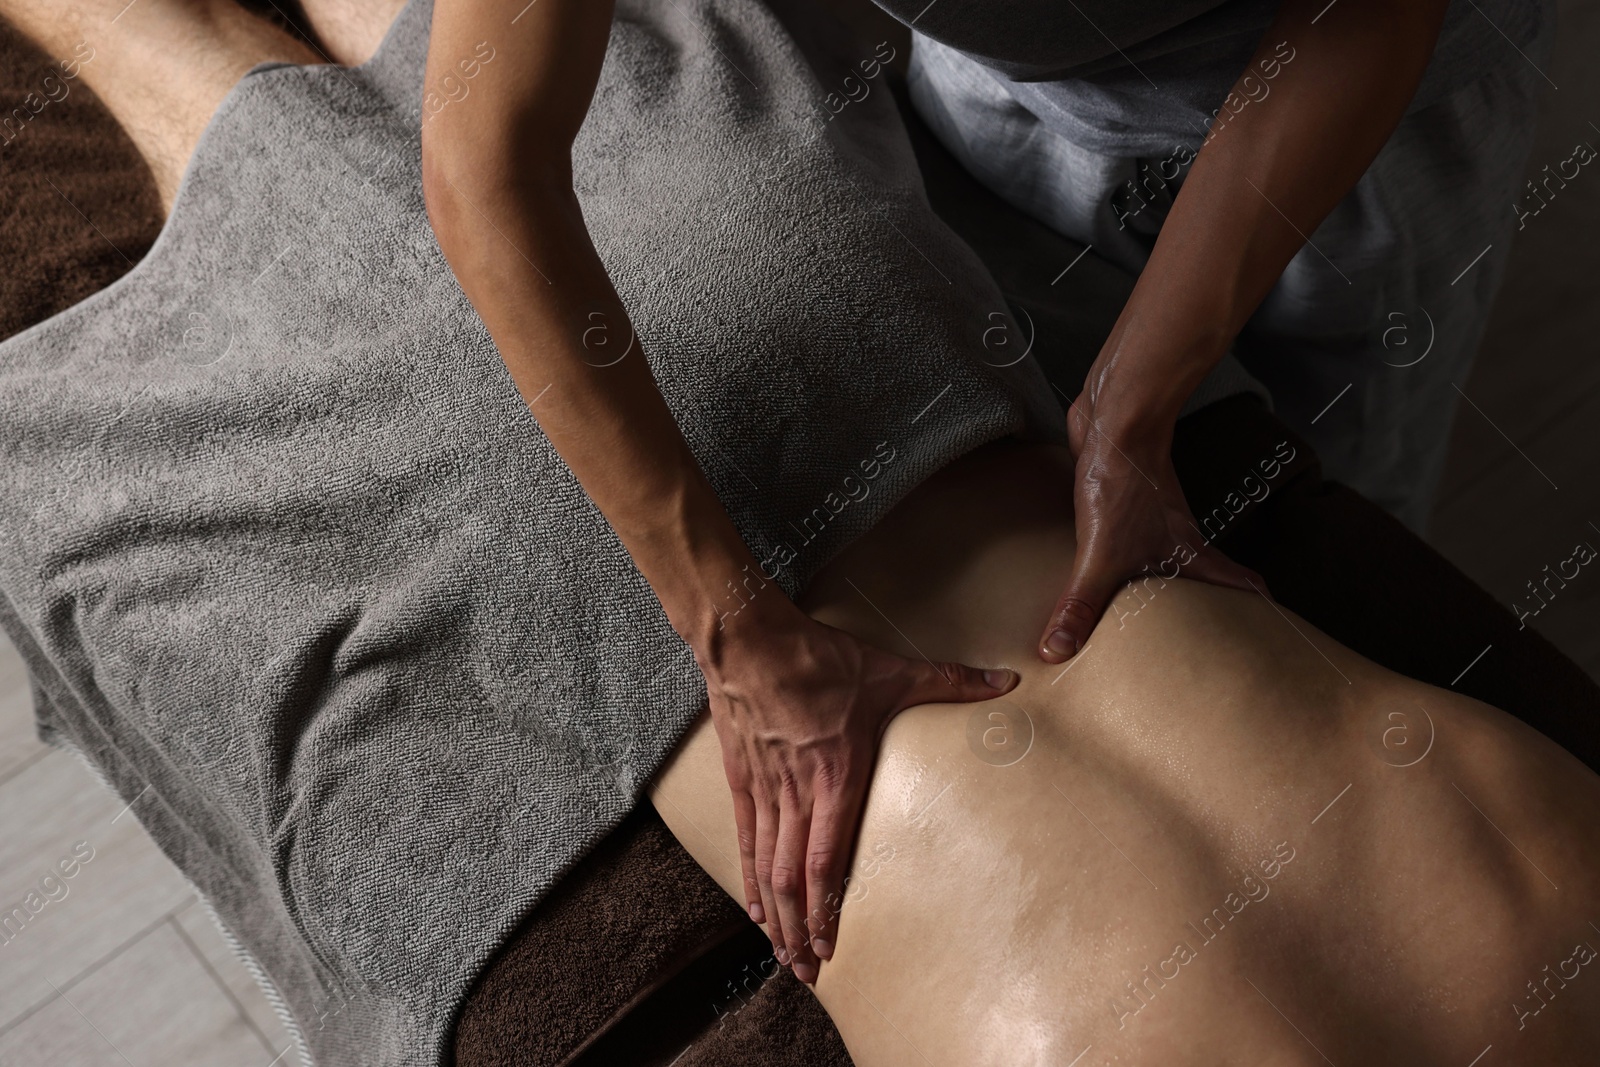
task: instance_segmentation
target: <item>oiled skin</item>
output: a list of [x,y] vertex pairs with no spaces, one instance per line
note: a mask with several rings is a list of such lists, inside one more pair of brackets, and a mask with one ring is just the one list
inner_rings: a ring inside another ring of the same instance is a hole
[[[975,452],[925,484],[816,579],[803,606],[816,617],[896,652],[1020,670],[1021,686],[991,705],[925,705],[901,713],[885,732],[834,956],[814,987],[859,1065],[1332,1064],[1471,1064],[1522,1064],[1600,1063],[1600,958],[1600,861],[1600,779],[1544,737],[1495,709],[1382,670],[1261,597],[1181,580],[1126,591],[1067,672],[1036,660],[1032,643],[1071,561],[1070,458],[1062,449],[1001,443]],[[705,869],[738,899],[739,871],[733,813],[713,731],[701,720],[659,776],[651,797],[669,826]],[[1021,711],[1033,725],[1032,746],[1013,764],[1024,729]]]

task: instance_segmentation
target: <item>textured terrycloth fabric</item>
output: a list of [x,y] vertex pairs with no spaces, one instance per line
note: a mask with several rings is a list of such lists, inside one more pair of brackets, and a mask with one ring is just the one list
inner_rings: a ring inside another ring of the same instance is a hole
[[[677,1051],[717,1017],[713,1007],[733,999],[719,981],[693,982],[690,973],[698,962],[748,930],[762,947],[768,945],[741,908],[693,861],[647,802],[643,802],[564,878],[477,979],[456,1027],[453,1046],[455,1067],[521,1067],[528,1064],[565,1064],[632,1011],[657,988],[677,981],[698,992],[688,1009],[674,1012],[688,1032]],[[669,1038],[656,1043],[664,1050],[674,1044]]]
[[[1478,347],[1518,222],[1515,209],[1543,79],[1539,69],[1555,36],[1554,8],[1547,0],[1519,0],[1503,13],[1516,41],[1502,37],[1469,7],[1468,20],[1494,34],[1495,48],[1480,66],[1463,72],[1457,42],[1442,40],[1422,90],[1367,172],[1316,229],[1242,331],[1234,350],[1243,366],[1270,390],[1276,412],[1315,445],[1329,472],[1421,531],[1431,510],[1462,382]],[[1145,110],[1137,93],[1120,101],[1117,120],[1102,124],[1097,78],[1047,83],[1015,83],[953,48],[918,36],[908,78],[918,111],[979,180],[1009,202],[1131,272],[1142,269],[1203,139],[1201,131],[1241,68],[1220,69],[1197,57],[1194,79],[1216,75],[1203,109],[1173,120],[1169,95],[1155,94]],[[1279,106],[1265,73],[1239,110]],[[1288,41],[1274,70],[1292,69],[1296,50],[1315,45]],[[1231,105],[1215,125],[1226,139]]]
[[851,1067],[841,1037],[816,998],[773,958],[769,940],[678,843],[649,802],[644,802],[568,873],[483,972],[466,1001],[454,1038],[455,1067],[669,1067]]
[[[449,1026],[475,973],[559,876],[621,819],[704,699],[703,681],[640,574],[541,433],[438,251],[421,204],[418,142],[429,3],[413,0],[366,68],[257,67],[226,98],[200,140],[168,224],[145,259],[111,286],[0,347],[0,617],[35,674],[41,732],[90,756],[274,982],[312,1055],[326,1064],[434,1064],[447,1057]],[[783,20],[754,0],[626,0],[620,6],[596,100],[577,147],[578,189],[590,227],[678,421],[751,548],[789,592],[928,474],[980,443],[1022,430],[1051,403],[1036,365],[984,346],[1006,305],[979,261],[928,209],[900,121],[887,94],[829,122],[818,75]]]

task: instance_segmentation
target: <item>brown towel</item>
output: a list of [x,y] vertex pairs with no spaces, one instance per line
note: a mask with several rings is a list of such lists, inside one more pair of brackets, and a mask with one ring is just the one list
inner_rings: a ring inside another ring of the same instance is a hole
[[766,937],[752,924],[745,921],[743,933],[673,979],[593,1043],[570,1067],[733,1067],[850,1067],[851,1061],[836,1028],[813,995],[773,958]]
[[1197,516],[1221,504],[1258,460],[1287,439],[1310,461],[1303,474],[1268,497],[1255,514],[1243,514],[1218,543],[1227,554],[1264,575],[1275,598],[1348,647],[1396,672],[1479,699],[1522,719],[1600,773],[1600,685],[1538,632],[1521,627],[1512,612],[1387,513],[1340,483],[1323,480],[1311,449],[1252,398],[1235,397],[1180,422],[1174,444],[1179,476]]
[[[523,1067],[534,1064],[681,1064],[722,1062],[711,1049],[723,1047],[732,1034],[745,1035],[742,1063],[767,1062],[749,1057],[756,1048],[792,1046],[792,1035],[820,1048],[835,1032],[812,995],[771,961],[768,940],[679,845],[648,803],[644,803],[558,886],[480,978],[458,1022],[456,1049],[458,1067]],[[848,1060],[809,1058],[770,1061],[824,1065]],[[769,1004],[785,1003],[786,1013],[767,1018]]]
[[0,273],[0,340],[77,303],[117,279],[147,252],[163,221],[153,181],[138,151],[81,79],[65,79],[59,66],[0,21],[0,132],[0,181],[4,188],[0,218],[0,258],[8,267]]

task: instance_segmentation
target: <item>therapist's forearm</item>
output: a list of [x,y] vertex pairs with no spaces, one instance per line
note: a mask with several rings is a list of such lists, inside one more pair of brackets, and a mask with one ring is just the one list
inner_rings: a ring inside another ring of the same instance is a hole
[[[469,299],[479,311],[518,388],[548,438],[629,551],[681,635],[699,649],[715,631],[728,580],[740,581],[742,568],[755,563],[700,470],[656,384],[624,312],[593,249],[576,206],[555,206],[572,195],[558,186],[539,191],[523,188],[501,195],[479,191],[464,211],[498,220],[495,228],[469,218],[439,228],[454,231],[449,259]],[[540,208],[519,210],[514,200],[539,199]],[[553,279],[546,282],[520,257],[524,254]],[[631,346],[631,350],[614,365],[602,365]]]
[[571,144],[587,110],[610,23],[609,6],[588,0],[546,0],[509,25],[519,6],[492,0],[440,0],[429,57],[429,83],[443,82],[455,54],[471,55],[480,26],[509,26],[494,42],[495,59],[481,68],[469,93],[428,120],[423,132],[424,188],[429,214],[442,250],[543,431],[619,537],[661,601],[674,627],[699,653],[715,640],[728,584],[756,564],[691,453],[660,391],[585,226],[571,182]]
[[[1086,385],[1098,420],[1106,431],[1134,440],[1167,433],[1188,396],[1218,361],[1306,239],[1359,179],[1403,116],[1430,58],[1443,17],[1446,0],[1286,0],[1235,91],[1235,101],[1268,91],[1233,115],[1223,110],[1210,140],[1201,148],[1157,239],[1152,254]],[[1263,80],[1261,62],[1278,60],[1277,77]],[[1293,50],[1293,59],[1283,64],[1276,51],[1281,41]]]

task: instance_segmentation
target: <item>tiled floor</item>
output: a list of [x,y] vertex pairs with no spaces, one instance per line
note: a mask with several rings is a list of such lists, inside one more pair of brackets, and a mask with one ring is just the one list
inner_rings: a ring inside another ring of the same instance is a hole
[[[265,1067],[269,1064],[297,1062],[285,1030],[188,885],[119,802],[74,755],[44,747],[34,738],[30,700],[22,662],[10,646],[0,641],[0,921],[11,915],[0,942],[0,1065],[7,1067]],[[73,875],[61,877],[62,860]],[[19,922],[12,908],[29,917]]]
[[[297,1062],[289,1037],[188,886],[118,802],[71,755],[46,749],[34,739],[26,680],[15,652],[0,642],[0,917],[14,905],[39,908],[0,948],[0,1067],[259,1067]],[[1600,547],[1600,175],[1584,174],[1518,238],[1508,281],[1478,368],[1464,389],[1482,409],[1462,411],[1432,536],[1444,552],[1507,603],[1527,594],[1523,584],[1567,557],[1580,539]],[[1599,143],[1600,67],[1580,62],[1600,41],[1600,3],[1566,4],[1561,49],[1549,73],[1560,89],[1549,93],[1533,165],[1566,158],[1577,139]],[[1600,572],[1599,568],[1576,579],[1530,622],[1600,677]],[[40,885],[59,860],[89,855],[61,885]]]

